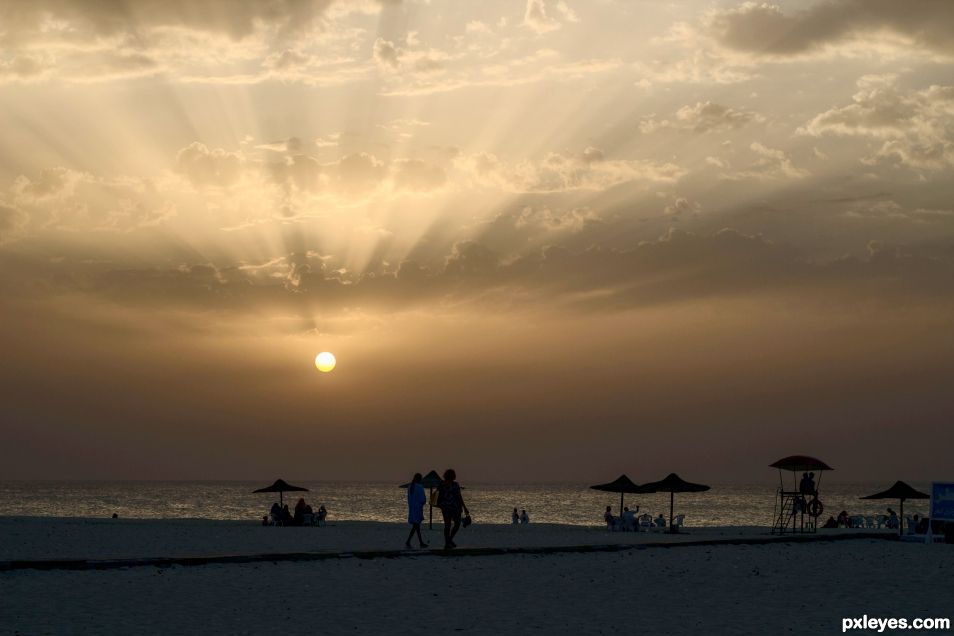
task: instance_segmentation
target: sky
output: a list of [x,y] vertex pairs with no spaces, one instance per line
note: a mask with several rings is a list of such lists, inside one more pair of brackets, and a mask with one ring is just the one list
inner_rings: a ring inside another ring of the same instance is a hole
[[[410,473],[454,466],[463,481],[609,481],[624,472],[639,483],[671,472],[702,482],[773,479],[768,464],[787,454],[813,454],[833,466],[840,481],[950,479],[954,426],[954,3],[943,0],[835,0],[765,3],[634,0],[210,0],[200,3],[169,0],[0,0],[0,479],[404,479]],[[322,350],[338,356],[334,372],[318,373],[313,358]]]

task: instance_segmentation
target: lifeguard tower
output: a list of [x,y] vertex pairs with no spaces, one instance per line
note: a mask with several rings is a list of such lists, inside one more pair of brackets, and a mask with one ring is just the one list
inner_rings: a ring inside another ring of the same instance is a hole
[[[774,518],[772,534],[785,534],[790,528],[791,532],[814,533],[817,529],[817,521],[824,511],[824,507],[819,497],[819,492],[822,475],[825,470],[834,470],[821,460],[807,456],[795,455],[780,459],[769,466],[779,469],[780,484],[776,492]],[[785,474],[788,470],[792,472],[792,486],[786,489]],[[807,480],[799,475],[815,473],[815,478]]]

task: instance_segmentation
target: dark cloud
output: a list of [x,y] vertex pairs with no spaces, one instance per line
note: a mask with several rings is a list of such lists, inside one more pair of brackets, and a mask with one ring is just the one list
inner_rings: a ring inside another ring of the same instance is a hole
[[868,39],[872,45],[877,46],[879,32],[888,32],[910,40],[915,46],[946,55],[954,55],[954,31],[949,26],[954,23],[954,4],[943,0],[912,0],[901,2],[894,0],[823,0],[804,10],[785,12],[779,6],[766,3],[746,3],[734,9],[714,12],[708,24],[711,33],[724,46],[746,52],[776,56],[793,56],[814,52],[828,45],[835,45],[851,39]]
[[[842,258],[818,263],[796,248],[726,229],[705,236],[672,229],[660,239],[629,250],[594,248],[578,252],[554,246],[537,249],[518,257],[507,257],[476,241],[457,242],[442,261],[427,266],[411,261],[392,267],[373,266],[363,275],[342,273],[332,259],[313,252],[293,254],[257,265],[201,263],[170,268],[122,268],[103,263],[63,262],[45,265],[35,287],[20,287],[22,293],[42,287],[52,293],[82,293],[136,306],[178,307],[195,310],[217,309],[240,313],[256,312],[260,306],[292,309],[315,305],[330,315],[351,306],[386,312],[428,307],[440,299],[492,305],[502,300],[529,308],[561,307],[586,312],[619,311],[634,308],[729,297],[788,296],[814,302],[855,302],[902,303],[916,298],[941,303],[954,303],[954,249],[920,252],[914,248],[871,243],[867,258]],[[11,264],[8,275],[18,269]]]
[[29,2],[7,2],[0,6],[0,21],[4,26],[0,41],[9,46],[40,36],[50,19],[69,26],[65,31],[74,33],[76,38],[123,36],[133,41],[144,36],[149,29],[160,27],[178,27],[218,33],[237,39],[251,34],[258,24],[266,24],[286,33],[296,33],[313,27],[320,23],[333,0],[208,0],[198,3],[178,0],[38,0]]

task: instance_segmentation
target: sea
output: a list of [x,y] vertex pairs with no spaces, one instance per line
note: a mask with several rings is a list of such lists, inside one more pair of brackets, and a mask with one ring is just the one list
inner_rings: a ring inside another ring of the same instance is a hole
[[[71,517],[104,518],[116,514],[123,518],[157,519],[186,518],[259,521],[279,495],[252,492],[268,483],[237,481],[0,481],[0,517]],[[476,523],[510,523],[512,509],[527,510],[531,522],[594,526],[601,525],[603,512],[609,504],[617,515],[621,496],[590,489],[586,484],[572,483],[520,484],[488,483],[462,483],[464,498]],[[675,494],[675,514],[686,514],[686,526],[772,526],[778,481],[746,484],[712,483],[709,492]],[[395,483],[308,481],[294,483],[309,490],[284,494],[284,501],[293,507],[300,496],[316,509],[321,504],[328,509],[328,520],[402,522],[406,520],[406,492]],[[862,496],[889,488],[890,482],[873,483],[822,483],[819,496],[824,505],[822,520],[845,509],[850,515],[874,516],[899,507],[897,500],[860,500]],[[669,516],[670,497],[668,493],[625,495],[625,506],[639,506],[640,513]],[[927,514],[927,500],[905,502],[904,515]],[[929,492],[929,483],[911,482],[912,487]]]

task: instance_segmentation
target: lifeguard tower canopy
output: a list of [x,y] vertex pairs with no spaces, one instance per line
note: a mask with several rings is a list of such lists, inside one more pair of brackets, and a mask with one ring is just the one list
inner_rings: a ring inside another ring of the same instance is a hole
[[803,455],[793,455],[781,459],[770,465],[770,467],[796,472],[806,472],[828,470],[834,470],[822,461],[812,457]]
[[[818,489],[820,485],[822,472],[834,469],[819,459],[805,455],[792,455],[778,460],[769,466],[779,470],[779,487],[776,493],[776,501],[772,533],[783,533],[791,526],[791,532],[815,532],[817,528],[817,520],[825,508],[818,497]],[[812,493],[801,492],[797,473],[818,472],[818,481]],[[784,471],[791,471],[793,478],[791,491],[785,488],[783,475]]]

